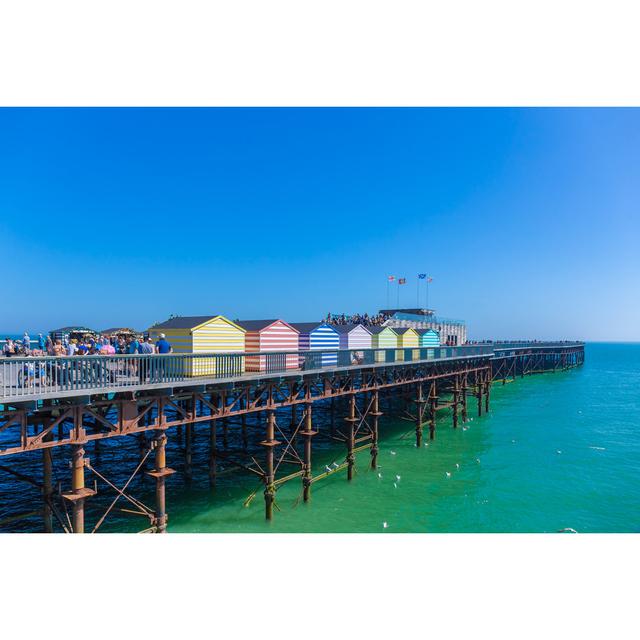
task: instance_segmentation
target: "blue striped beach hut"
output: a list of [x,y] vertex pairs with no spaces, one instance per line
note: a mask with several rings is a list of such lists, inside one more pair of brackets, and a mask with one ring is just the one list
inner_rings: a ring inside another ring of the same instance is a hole
[[438,332],[434,329],[421,329],[417,331],[420,336],[420,347],[440,347],[440,336]]
[[[339,350],[340,346],[340,335],[333,326],[323,322],[309,322],[305,323],[290,323],[290,325],[299,332],[299,351],[311,351],[329,349]],[[337,365],[337,352],[321,354],[318,364],[323,367]]]

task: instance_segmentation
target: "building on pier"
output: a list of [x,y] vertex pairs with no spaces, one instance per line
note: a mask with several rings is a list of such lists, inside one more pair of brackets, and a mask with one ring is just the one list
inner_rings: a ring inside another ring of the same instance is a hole
[[380,310],[380,314],[389,317],[383,324],[394,328],[410,327],[416,329],[433,329],[439,333],[440,343],[453,346],[465,344],[467,340],[467,330],[465,321],[437,316],[434,311],[430,309],[410,308],[406,309],[390,309]]
[[[340,335],[335,327],[324,322],[310,322],[305,323],[291,323],[292,327],[299,331],[299,351],[307,351],[340,349]],[[335,366],[337,363],[337,352],[335,353],[323,353],[319,358],[319,365],[323,367],[328,366]]]
[[[281,319],[270,319],[268,320],[239,320],[238,325],[246,330],[245,339],[245,348],[247,352],[296,352],[299,348],[299,331]],[[282,354],[282,362],[275,356],[267,358],[266,356],[246,356],[246,372],[268,372],[273,365],[279,370],[286,369],[296,369],[299,365],[299,357],[294,353]]]
[[[175,353],[202,353],[203,357],[185,359],[186,375],[200,376],[207,375],[216,376],[220,364],[219,359],[208,357],[203,354],[212,353],[228,353],[245,351],[245,329],[220,314],[212,316],[178,316],[150,327],[147,331],[154,341],[158,339],[161,333],[165,334]],[[244,358],[235,358],[228,363],[234,369],[228,373],[232,375],[244,372],[245,368]]]

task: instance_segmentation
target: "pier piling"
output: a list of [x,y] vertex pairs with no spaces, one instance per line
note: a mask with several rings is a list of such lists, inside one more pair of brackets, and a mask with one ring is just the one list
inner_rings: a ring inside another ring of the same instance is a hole
[[415,428],[416,432],[416,447],[419,448],[422,446],[424,408],[426,401],[423,396],[423,388],[421,383],[418,382],[416,392],[416,424]]
[[264,481],[265,487],[264,491],[265,507],[265,516],[267,520],[273,519],[273,506],[275,499],[275,494],[276,490],[274,472],[274,448],[280,443],[275,440],[275,412],[272,410],[267,410],[266,437],[260,444],[266,448],[266,463],[264,477]]
[[377,469],[378,446],[379,432],[379,418],[382,414],[379,410],[379,393],[377,388],[372,391],[372,402],[370,415],[372,419],[371,447],[370,451],[371,459],[371,469],[373,470]]
[[435,440],[436,421],[437,393],[437,388],[436,383],[434,380],[431,385],[429,399],[430,412],[429,429],[429,436],[430,440]]
[[312,430],[312,403],[308,402],[305,406],[304,424],[304,428],[301,433],[304,438],[304,452],[302,480],[303,484],[303,501],[308,502],[310,498],[312,479],[312,437],[318,433]]
[[354,446],[354,424],[357,420],[355,415],[356,407],[356,397],[353,391],[349,397],[349,415],[345,420],[347,423],[347,437],[346,441],[347,447],[347,454],[346,458],[347,466],[347,477],[350,482],[353,479],[355,463]]
[[156,479],[156,497],[155,510],[153,520],[153,525],[156,533],[166,533],[168,517],[166,511],[166,507],[165,488],[166,478],[175,472],[166,466],[166,446],[167,438],[165,432],[161,430],[157,430],[151,444],[154,450],[155,458],[154,463],[155,469],[146,474]]

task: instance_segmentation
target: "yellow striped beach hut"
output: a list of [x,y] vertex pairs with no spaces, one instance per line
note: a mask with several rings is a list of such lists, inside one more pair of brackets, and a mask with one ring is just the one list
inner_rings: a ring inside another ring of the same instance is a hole
[[[149,328],[149,335],[156,341],[161,333],[165,334],[175,353],[228,353],[245,351],[245,329],[221,315],[210,316],[180,316],[172,318]],[[244,357],[233,360],[233,371],[229,367],[229,363],[225,362],[225,372],[218,365],[219,359],[204,357],[190,360],[186,365],[185,374],[194,376],[217,375],[224,373],[235,374],[245,372],[245,361]]]
[[415,329],[409,327],[407,328],[395,328],[395,330],[398,335],[398,347],[403,350],[408,349],[414,349],[409,352],[403,351],[399,351],[399,360],[415,360],[419,358],[419,353],[418,349],[420,345],[420,336]]

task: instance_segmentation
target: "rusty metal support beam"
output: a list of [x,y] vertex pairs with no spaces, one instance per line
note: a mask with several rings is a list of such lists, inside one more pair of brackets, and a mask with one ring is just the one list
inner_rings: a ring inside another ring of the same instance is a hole
[[422,445],[424,408],[426,403],[423,394],[423,388],[421,383],[418,382],[416,392],[416,423],[415,427],[416,443],[416,447],[420,448]]
[[370,412],[372,419],[372,426],[371,447],[370,451],[371,459],[371,469],[377,469],[377,460],[379,449],[378,450],[379,432],[379,418],[382,414],[379,409],[379,393],[377,389],[374,389],[372,393],[372,408]]
[[312,437],[318,433],[312,430],[312,403],[308,402],[305,407],[304,428],[301,433],[304,438],[304,456],[302,480],[303,486],[303,498],[304,502],[308,502],[310,498],[311,487],[312,483]]
[[492,384],[491,375],[491,370],[492,369],[488,368],[485,374],[485,413],[489,412],[490,404],[490,400],[491,382]]
[[354,424],[357,420],[356,415],[356,394],[352,393],[349,397],[349,415],[344,419],[347,424],[347,436],[346,440],[347,452],[346,460],[347,466],[347,477],[350,482],[353,478],[355,465],[355,460],[354,449],[355,445],[354,438]]
[[86,460],[84,456],[85,452],[84,448],[82,444],[72,445],[72,459],[71,463],[72,479],[72,487],[71,492],[64,493],[63,498],[72,503],[72,529],[73,533],[84,533],[85,529],[85,500],[90,496],[95,495],[95,491],[85,487],[85,475],[84,473]]
[[166,466],[166,446],[167,438],[164,431],[158,430],[155,434],[152,444],[155,455],[155,469],[147,474],[156,479],[156,500],[153,524],[156,533],[166,533],[168,518],[166,511],[165,484],[167,477],[176,472]]
[[452,406],[452,416],[453,428],[457,428],[458,424],[458,409],[460,390],[460,380],[458,375],[456,375],[454,381],[453,395]]
[[267,520],[273,519],[273,508],[276,489],[274,473],[274,448],[280,443],[275,440],[275,412],[272,410],[267,410],[266,437],[260,444],[266,448],[266,463],[264,477],[264,481],[265,487],[264,491],[265,507],[265,516]]
[[436,418],[437,398],[438,400],[436,383],[434,380],[431,384],[429,398],[430,413],[429,428],[429,436],[430,440],[435,440],[436,424]]

